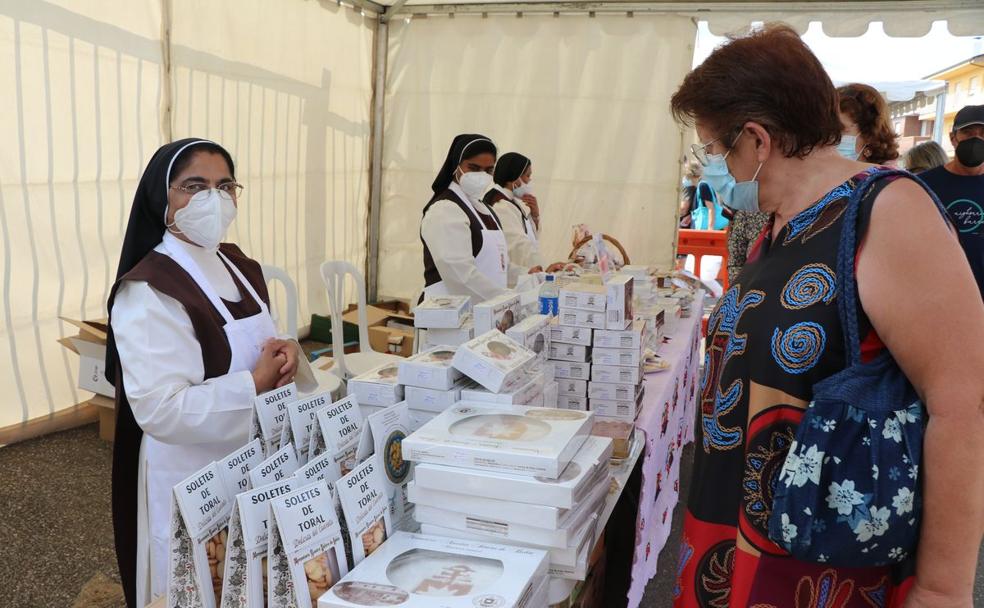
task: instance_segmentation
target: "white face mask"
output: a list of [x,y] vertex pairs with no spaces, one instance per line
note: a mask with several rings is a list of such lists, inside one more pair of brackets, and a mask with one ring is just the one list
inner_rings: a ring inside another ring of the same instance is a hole
[[188,205],[176,211],[174,217],[174,223],[167,228],[172,227],[196,244],[208,250],[215,250],[224,239],[227,231],[237,214],[237,209],[230,195],[215,188],[195,194],[190,200]]
[[488,173],[481,171],[462,173],[458,181],[459,185],[468,197],[474,201],[480,200],[492,183],[493,177]]
[[517,198],[521,198],[527,195],[533,194],[532,182],[524,183],[518,187],[513,189],[513,193]]

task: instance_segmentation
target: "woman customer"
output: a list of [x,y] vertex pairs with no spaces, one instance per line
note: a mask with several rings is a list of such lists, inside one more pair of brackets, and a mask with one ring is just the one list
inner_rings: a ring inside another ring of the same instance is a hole
[[845,158],[878,164],[892,164],[898,157],[898,149],[897,136],[894,131],[884,97],[874,88],[866,84],[854,83],[838,88],[840,117],[842,125],[842,135],[838,150]]
[[[883,474],[889,479],[912,473],[922,483],[923,511],[918,554],[893,567],[846,568],[794,559],[769,537],[772,498],[793,436],[818,383],[847,367],[834,270],[846,205],[853,191],[877,168],[838,155],[836,146],[841,136],[837,93],[819,61],[790,27],[773,24],[722,45],[686,78],[670,101],[676,118],[694,123],[701,143],[694,152],[707,167],[724,165],[736,181],[731,203],[735,209],[773,214],[762,239],[753,248],[736,284],[725,293],[709,321],[692,487],[686,514],[676,607],[789,608],[794,606],[970,608],[984,509],[984,444],[978,440],[984,433],[984,307],[958,242],[927,192],[904,177],[878,183],[863,201],[856,269],[859,300],[845,303],[857,308],[865,360],[887,348],[918,391],[930,412],[919,469],[902,462]],[[857,558],[884,534],[880,519],[907,507],[904,500],[855,509],[867,499],[846,487],[818,488],[821,498],[857,517]],[[921,294],[933,294],[931,315]],[[810,483],[813,468],[799,482]],[[887,421],[883,433],[892,437]]]
[[934,141],[928,141],[919,144],[907,151],[903,157],[902,162],[905,169],[913,173],[919,173],[945,165],[950,160],[942,146]]
[[425,288],[423,296],[469,295],[474,303],[485,301],[507,291],[509,274],[521,272],[511,269],[506,238],[497,214],[482,200],[492,183],[497,154],[496,146],[488,137],[476,134],[464,134],[454,138],[444,162],[432,185],[433,196],[424,208],[420,226],[423,254]]
[[136,191],[114,285],[108,304],[110,327],[106,367],[116,386],[118,415],[113,456],[113,512],[117,557],[128,607],[141,608],[166,592],[172,487],[197,470],[245,444],[255,396],[292,381],[299,360],[295,343],[277,339],[261,268],[234,244],[222,243],[229,225],[234,221],[243,187],[235,181],[235,166],[229,153],[216,143],[199,139],[184,139],[164,146],[151,158]]

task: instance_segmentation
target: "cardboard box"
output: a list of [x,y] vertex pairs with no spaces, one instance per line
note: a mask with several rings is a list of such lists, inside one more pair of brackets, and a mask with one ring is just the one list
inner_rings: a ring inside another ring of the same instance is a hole
[[105,377],[105,364],[108,323],[106,319],[82,321],[61,317],[62,320],[78,328],[78,334],[64,338],[58,342],[80,356],[78,384],[79,388],[113,399],[115,395],[115,388]]
[[633,282],[631,277],[626,275],[614,275],[605,283],[606,293],[606,330],[624,330],[631,324],[634,319],[632,307],[633,301]]
[[398,382],[404,385],[439,390],[450,390],[463,376],[461,372],[453,368],[451,363],[457,348],[442,346],[431,348],[400,362],[398,368]]
[[635,420],[642,408],[642,403],[644,394],[644,390],[640,387],[636,393],[634,398],[613,400],[607,399],[597,399],[591,398],[589,401],[589,409],[594,412],[599,419],[603,418],[607,419],[611,418],[631,422]]
[[561,325],[558,318],[554,317],[551,323],[550,330],[551,343],[558,343],[588,346],[592,345],[592,329],[585,327]]
[[516,324],[504,333],[536,354],[538,361],[545,362],[549,351],[550,341],[550,325],[552,317],[545,315],[537,314],[529,317]]
[[470,296],[452,296],[446,296],[428,297],[414,308],[414,326],[420,328],[437,328],[454,329],[460,327],[465,316],[470,311]]
[[428,329],[425,333],[425,340],[428,346],[459,346],[467,342],[475,337],[475,330],[474,326],[473,315],[469,313],[464,318],[460,327],[452,329]]
[[555,344],[551,343],[549,353],[549,359],[555,361],[562,361],[578,363],[584,363],[588,361],[591,351],[591,347],[577,345],[565,344]]
[[590,378],[592,365],[590,362],[576,362],[554,361],[555,378],[558,380],[563,379],[567,379],[586,380]]
[[599,437],[589,436],[556,481],[539,477],[484,470],[465,469],[458,466],[420,463],[415,467],[415,482],[417,486],[442,491],[462,493],[492,499],[507,497],[512,500],[528,504],[552,506],[564,509],[569,509],[582,502],[596,485],[600,474],[609,474],[608,462],[612,454],[613,445],[611,440]]
[[593,364],[591,368],[591,381],[595,383],[611,383],[632,384],[637,385],[641,383],[644,377],[644,370],[642,366],[634,367],[629,367]]
[[411,432],[415,432],[433,419],[437,414],[433,412],[410,409],[409,412],[410,426]]
[[584,397],[588,396],[588,382],[585,380],[569,379],[562,379],[558,381],[559,386],[558,391],[558,396],[563,397]]
[[607,303],[607,292],[603,285],[593,283],[577,282],[563,287],[560,291],[560,305],[563,313],[564,308],[596,312],[605,312]]
[[448,390],[438,390],[409,386],[405,386],[405,399],[410,409],[425,412],[439,413],[452,406],[460,400],[462,390],[475,384],[469,379],[463,378]]
[[472,313],[476,336],[494,330],[504,332],[523,319],[519,293],[507,293],[494,298],[474,305]]
[[588,311],[563,307],[562,306],[558,317],[560,325],[564,326],[597,329],[604,330],[606,327],[606,317],[604,312]]
[[596,437],[605,437],[612,440],[613,444],[612,459],[622,459],[627,458],[630,452],[635,429],[634,423],[626,421],[622,421],[614,419],[597,419],[592,431],[592,435]]
[[583,412],[588,411],[588,397],[566,396],[558,395],[557,404],[557,408],[560,409]]
[[635,399],[640,390],[640,385],[628,383],[607,383],[591,382],[588,386],[588,396],[592,401],[597,400],[608,400],[612,401],[633,400]]
[[492,392],[500,392],[518,377],[524,375],[524,370],[535,358],[534,353],[496,329],[483,334],[459,347],[455,353],[453,360],[453,367]]
[[592,362],[594,365],[609,366],[638,367],[642,365],[642,354],[640,350],[636,349],[618,349],[594,348],[592,352]]
[[559,385],[557,381],[548,382],[544,387],[542,397],[542,407],[551,408],[557,408]]
[[506,405],[514,405],[533,406],[537,398],[541,396],[545,383],[542,374],[524,374],[521,381],[499,393],[493,393],[480,386],[475,385],[463,388],[461,392],[461,401],[466,401],[478,403],[492,403]]
[[398,383],[398,366],[393,363],[387,363],[349,380],[347,388],[348,395],[354,395],[361,406],[387,407],[402,401],[404,396],[404,387]]
[[643,321],[635,321],[627,330],[600,330],[595,332],[593,346],[596,348],[613,348],[642,350],[645,344],[645,335],[646,323]]
[[442,413],[402,443],[404,457],[417,463],[451,464],[465,468],[544,477],[556,480],[584,442],[592,426],[592,414],[585,412],[573,412],[544,408],[529,408],[518,406],[477,406],[460,404]]
[[392,354],[405,357],[409,356],[413,353],[414,337],[414,332],[397,327],[393,327],[385,326],[373,326],[368,328],[370,345],[371,349],[377,352]]
[[365,608],[369,606],[399,606],[403,608],[472,608],[485,606],[507,608],[542,608],[542,590],[548,566],[548,555],[544,551],[438,537],[397,532],[382,547],[367,558],[318,600],[318,608]]

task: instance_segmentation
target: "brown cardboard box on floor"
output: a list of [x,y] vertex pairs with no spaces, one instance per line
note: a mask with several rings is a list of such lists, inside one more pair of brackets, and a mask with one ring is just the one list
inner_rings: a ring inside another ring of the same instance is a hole
[[[407,303],[399,300],[391,300],[368,305],[366,310],[370,347],[374,351],[405,356],[410,356],[413,352],[414,337],[413,324],[413,316]],[[358,309],[353,306],[343,314],[343,321],[358,325]]]
[[66,322],[79,328],[78,333],[74,336],[70,336],[60,339],[59,343],[80,356],[78,387],[84,390],[113,399],[115,395],[115,387],[106,380],[104,373],[104,366],[108,325],[106,319],[82,321],[66,318],[61,318]]

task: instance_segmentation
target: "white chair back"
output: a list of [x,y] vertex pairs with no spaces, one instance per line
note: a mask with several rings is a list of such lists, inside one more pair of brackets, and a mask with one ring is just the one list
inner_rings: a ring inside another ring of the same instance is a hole
[[[265,283],[269,284],[272,282],[279,282],[284,288],[286,295],[286,332],[297,340],[298,334],[298,295],[296,285],[286,271],[278,267],[264,264],[262,267]],[[278,328],[280,331],[280,315],[273,308],[271,295],[271,313]]]
[[345,305],[344,296],[346,279],[351,276],[356,283],[359,335],[359,352],[371,350],[369,346],[368,323],[367,319],[365,283],[362,275],[353,264],[345,261],[327,261],[322,264],[320,269],[322,278],[327,290],[332,327],[332,354],[341,373],[342,377],[347,377],[348,372],[344,362],[344,345],[342,313]]

